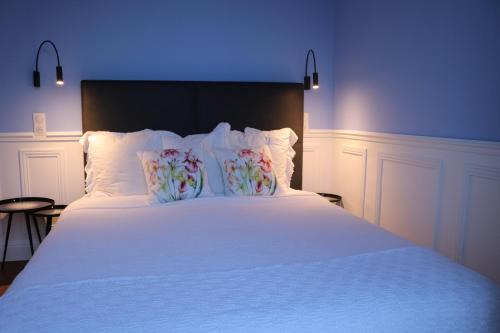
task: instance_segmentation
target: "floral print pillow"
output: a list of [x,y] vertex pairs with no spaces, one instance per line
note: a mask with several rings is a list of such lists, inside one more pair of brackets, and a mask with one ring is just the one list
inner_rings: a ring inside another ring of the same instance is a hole
[[258,149],[246,149],[234,150],[219,149],[216,154],[223,173],[226,195],[235,196],[260,196],[275,195],[277,188],[277,179],[274,171],[270,153],[264,148]]
[[160,151],[150,151],[138,153],[141,160],[149,192],[154,195],[157,201],[162,203],[198,197],[202,193],[205,175],[203,162],[195,152],[191,149],[184,150],[176,149],[167,149]]

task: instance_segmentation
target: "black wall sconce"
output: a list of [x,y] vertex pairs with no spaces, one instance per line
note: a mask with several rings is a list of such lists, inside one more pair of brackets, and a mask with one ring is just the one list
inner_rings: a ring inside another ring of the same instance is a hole
[[55,45],[52,41],[48,40],[44,40],[39,46],[36,58],[36,67],[34,72],[33,73],[33,79],[34,87],[40,87],[40,73],[38,69],[38,63],[40,51],[43,45],[47,43],[51,45],[54,49],[57,57],[56,76],[56,84],[60,86],[64,84],[63,77],[63,71],[60,62],[58,51]]
[[307,53],[306,60],[305,68],[304,85],[304,90],[310,90],[311,86],[311,79],[309,75],[308,74],[308,65],[309,55],[312,54],[314,66],[313,79],[313,83],[312,88],[314,89],[318,89],[319,87],[319,80],[316,63],[316,60],[314,52],[312,49],[309,49]]

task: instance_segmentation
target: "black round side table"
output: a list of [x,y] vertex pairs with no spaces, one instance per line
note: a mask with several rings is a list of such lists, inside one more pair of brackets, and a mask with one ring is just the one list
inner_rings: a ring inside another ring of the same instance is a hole
[[52,205],[51,207],[36,211],[36,212],[32,213],[33,218],[39,217],[46,218],[46,226],[45,235],[46,235],[50,232],[52,225],[52,221],[53,217],[59,217],[63,211],[67,206],[65,205]]
[[336,194],[324,193],[316,193],[319,194],[321,196],[326,198],[329,202],[337,205],[343,208],[344,208],[343,202],[342,200],[342,196]]
[[[24,213],[30,244],[31,254],[33,255],[34,251],[30,223],[30,219],[29,215],[34,212],[54,205],[54,200],[48,198],[38,197],[23,197],[19,198],[13,198],[0,201],[0,213],[8,213],[8,221],[2,263],[2,270],[4,267],[7,250],[9,237],[13,214],[20,213]],[[35,228],[40,242],[41,240],[39,229],[35,220]]]

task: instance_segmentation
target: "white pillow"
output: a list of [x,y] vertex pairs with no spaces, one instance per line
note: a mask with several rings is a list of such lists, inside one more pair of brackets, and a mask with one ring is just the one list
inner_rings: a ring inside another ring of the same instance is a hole
[[257,141],[264,140],[270,150],[274,164],[274,168],[279,182],[283,184],[288,188],[289,188],[294,169],[293,159],[295,155],[295,152],[292,147],[299,139],[292,129],[288,128],[278,129],[280,130],[263,131],[256,129],[247,127],[245,130],[245,136],[247,141]]
[[88,196],[118,196],[147,194],[148,192],[141,163],[137,156],[137,151],[154,150],[162,150],[162,136],[179,137],[174,133],[162,131],[143,130],[138,132],[126,133],[102,132],[87,132],[80,140],[87,155],[87,163],[85,169],[87,175],[86,180],[86,191]]
[[88,153],[89,145],[89,138],[92,136],[99,135],[118,136],[122,136],[126,133],[113,132],[105,131],[86,131],[79,140],[79,142],[82,146],[83,150],[84,153]]
[[221,171],[214,152],[216,148],[223,148],[227,147],[227,143],[230,126],[228,123],[219,123],[213,131],[207,134],[196,134],[187,136],[183,138],[164,137],[163,142],[163,149],[194,147],[203,151],[202,158],[205,162],[205,169],[208,180],[208,185],[206,188],[210,189],[211,193],[217,195],[224,195],[224,185]]
[[224,148],[235,150],[237,149],[254,148],[259,148],[264,145],[267,145],[267,140],[264,134],[259,131],[258,133],[246,134],[240,131],[233,130],[228,134],[228,139]]
[[89,131],[85,132],[79,140],[79,143],[82,145],[84,153],[88,153],[89,143],[89,138],[94,135],[101,135],[118,136],[122,136],[127,134],[143,132],[147,131],[153,134],[162,138],[166,136],[171,137],[180,137],[179,135],[170,131],[160,130],[152,130],[147,129],[137,132],[126,132],[128,133],[121,132],[99,131]]

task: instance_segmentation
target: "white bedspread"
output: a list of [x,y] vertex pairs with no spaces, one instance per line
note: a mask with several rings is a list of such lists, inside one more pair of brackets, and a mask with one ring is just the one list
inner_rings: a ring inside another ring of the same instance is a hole
[[314,194],[296,192],[291,195],[275,198],[207,198],[148,207],[144,197],[82,199],[72,204],[0,302],[0,332],[345,332],[408,331],[493,332],[500,327],[500,288],[483,277],[429,250],[417,247],[351,215]]

